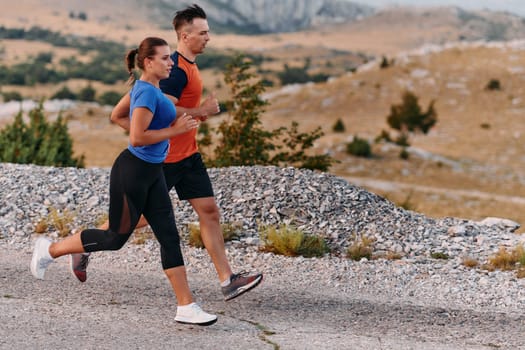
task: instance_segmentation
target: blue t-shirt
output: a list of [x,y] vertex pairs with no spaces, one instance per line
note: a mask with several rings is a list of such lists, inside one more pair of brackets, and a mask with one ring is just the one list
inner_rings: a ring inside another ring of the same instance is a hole
[[[137,80],[130,92],[130,120],[131,120],[134,108],[143,107],[149,109],[153,114],[153,118],[147,130],[157,130],[168,127],[176,118],[176,110],[174,104],[164,95],[160,89],[147,82]],[[169,140],[164,140],[155,144],[133,147],[130,143],[128,146],[129,151],[142,160],[152,163],[162,163],[167,155],[169,144]]]

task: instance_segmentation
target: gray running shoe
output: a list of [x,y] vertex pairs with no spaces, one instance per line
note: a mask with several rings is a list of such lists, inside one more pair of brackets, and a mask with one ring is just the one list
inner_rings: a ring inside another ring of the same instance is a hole
[[192,303],[181,307],[177,307],[177,313],[175,319],[178,323],[191,324],[203,326],[207,326],[215,323],[218,319],[216,315],[210,314],[204,311],[196,303]]
[[263,273],[257,273],[253,275],[249,275],[245,272],[241,272],[237,274],[232,274],[230,278],[230,282],[227,286],[221,287],[222,292],[224,296],[225,301],[233,299],[254,288],[262,281],[263,277]]
[[49,251],[49,246],[51,245],[51,241],[45,238],[41,237],[36,240],[31,262],[30,267],[32,273],[35,278],[39,279],[43,279],[48,265],[55,260],[50,256]]
[[71,271],[76,278],[81,282],[85,282],[87,278],[87,267],[89,263],[89,259],[90,253],[77,253],[73,254],[70,254],[70,267]]

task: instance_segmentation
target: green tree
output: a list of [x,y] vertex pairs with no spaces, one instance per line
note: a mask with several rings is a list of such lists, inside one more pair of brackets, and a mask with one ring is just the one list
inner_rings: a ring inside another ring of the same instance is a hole
[[113,106],[116,105],[122,96],[122,94],[115,91],[106,91],[97,98],[97,102],[102,105],[109,105]]
[[75,100],[77,99],[77,95],[70,90],[67,86],[64,86],[54,94],[51,97],[51,99],[66,99]]
[[387,118],[387,121],[390,127],[399,131],[404,138],[408,141],[408,133],[420,131],[426,134],[434,126],[437,121],[437,114],[434,107],[434,101],[431,101],[426,112],[422,112],[421,108],[418,103],[418,97],[410,91],[405,91],[402,96],[402,103],[397,105],[392,105],[391,108],[390,113]]
[[95,100],[96,91],[95,90],[91,85],[92,84],[88,84],[88,85],[80,90],[78,94],[78,99],[81,101],[90,102],[94,102]]
[[310,133],[299,133],[298,128],[298,123],[293,122],[290,128],[282,127],[272,130],[264,130],[260,118],[268,102],[260,98],[265,89],[262,79],[258,80],[255,74],[251,72],[252,61],[242,54],[236,56],[227,67],[225,74],[225,83],[229,86],[232,98],[225,102],[229,115],[218,127],[218,141],[212,156],[207,157],[207,161],[213,166],[266,165],[272,165],[281,166],[285,165],[326,171],[334,161],[329,155],[308,155],[306,151],[313,147],[314,141],[320,138],[323,134],[320,127]]
[[59,166],[64,167],[69,166],[80,167],[84,167],[84,155],[74,159],[73,154],[72,140],[69,135],[66,121],[59,115],[55,122],[49,123],[46,119],[43,110],[43,102],[29,112],[29,125],[23,121],[22,110],[17,114],[12,124],[7,125],[4,129],[0,131],[0,162],[7,162],[25,164],[33,163],[39,165]]

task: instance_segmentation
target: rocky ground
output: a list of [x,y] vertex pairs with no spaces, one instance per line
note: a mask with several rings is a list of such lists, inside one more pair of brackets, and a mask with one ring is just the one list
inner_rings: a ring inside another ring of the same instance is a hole
[[[227,252],[234,269],[263,270],[265,277],[261,286],[239,299],[228,303],[222,301],[216,276],[206,251],[183,244],[191,287],[199,303],[207,310],[219,313],[219,323],[207,328],[180,326],[173,321],[176,302],[161,270],[157,242],[151,239],[140,245],[129,242],[121,251],[95,253],[90,266],[88,281],[82,285],[69,274],[66,258],[61,258],[49,268],[44,281],[35,280],[29,271],[35,224],[52,209],[73,213],[73,226],[91,226],[107,208],[108,169],[62,169],[29,165],[0,164],[0,181],[0,272],[0,348],[122,348],[166,348],[344,349],[519,349],[525,341],[523,308],[525,304],[524,281],[514,273],[465,267],[461,262],[468,256],[483,262],[501,246],[514,247],[522,242],[521,235],[513,234],[517,224],[507,220],[493,219],[475,222],[455,218],[435,219],[402,209],[381,198],[332,175],[288,168],[244,167],[209,170],[224,222],[239,222],[243,227],[243,236],[227,245]],[[277,224],[294,223],[303,230],[326,237],[333,253],[321,258],[291,258],[260,252],[257,224]],[[343,253],[352,241],[353,233],[376,238],[375,253],[395,251],[402,259],[348,260]],[[174,198],[176,218],[182,233],[185,223],[196,220],[190,208]],[[433,251],[449,255],[447,260],[430,258]],[[57,240],[56,233],[51,229],[43,234]]]

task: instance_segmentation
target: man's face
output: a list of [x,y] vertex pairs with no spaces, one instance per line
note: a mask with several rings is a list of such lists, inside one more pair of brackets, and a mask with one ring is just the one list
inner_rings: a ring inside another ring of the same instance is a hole
[[195,18],[192,24],[184,28],[182,36],[185,44],[192,53],[196,55],[201,54],[204,50],[207,43],[210,39],[209,34],[209,28],[208,23],[206,19],[199,18]]

